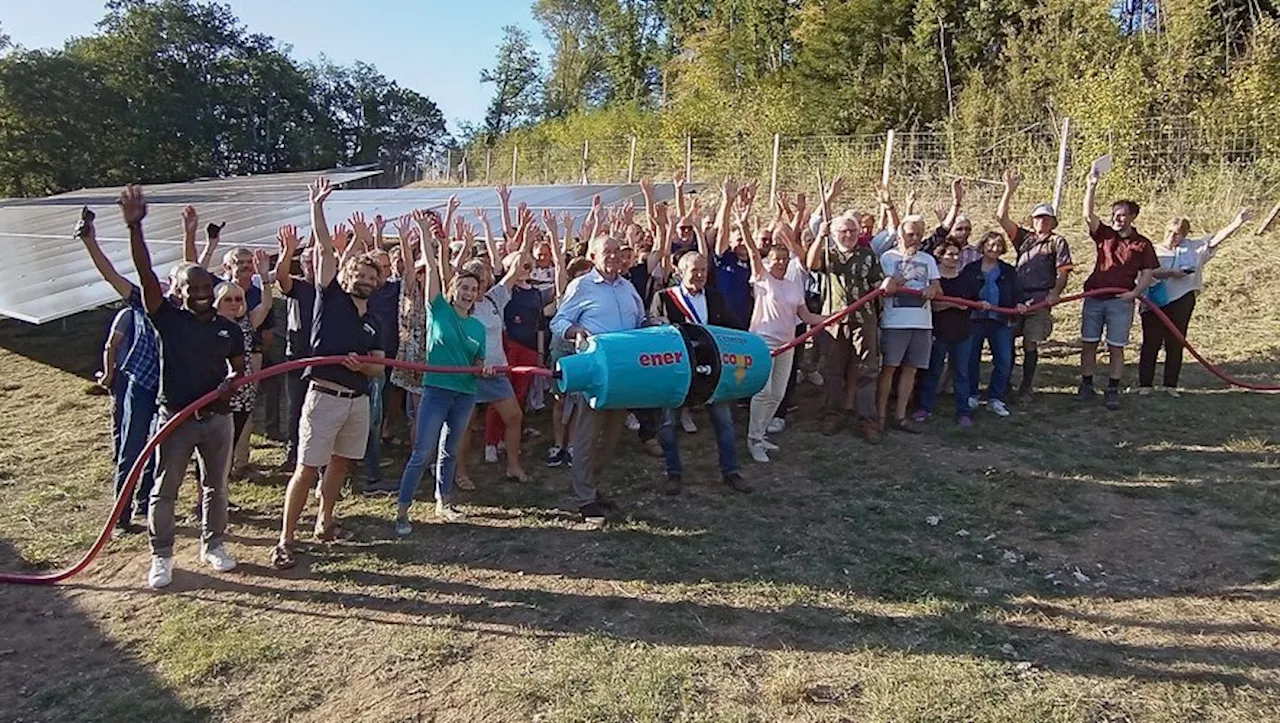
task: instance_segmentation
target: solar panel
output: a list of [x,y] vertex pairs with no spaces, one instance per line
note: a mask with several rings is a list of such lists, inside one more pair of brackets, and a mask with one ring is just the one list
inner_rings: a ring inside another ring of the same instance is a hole
[[[81,207],[87,205],[97,213],[96,226],[99,243],[118,270],[136,282],[128,246],[128,234],[115,204],[120,188],[84,189],[41,199],[0,199],[0,249],[4,250],[6,273],[0,277],[0,314],[39,325],[113,302],[119,297],[98,275],[79,240],[70,237]],[[221,237],[219,250],[242,246],[276,249],[275,235],[279,225],[292,224],[308,230],[310,218],[306,186],[319,172],[214,179],[144,187],[149,211],[144,227],[155,271],[163,278],[182,257],[182,208],[192,204],[200,214],[201,229],[209,222],[227,223]],[[433,208],[442,212],[451,194],[459,196],[461,213],[471,220],[474,208],[480,208],[496,233],[501,233],[500,206],[493,187],[362,189],[334,191],[326,204],[326,221],[332,226],[361,210],[370,220],[379,213],[389,222],[418,208]],[[597,194],[607,207],[631,200],[643,214],[643,196],[639,185],[575,185],[571,186],[517,186],[511,188],[512,214],[521,201],[539,213],[544,209],[572,213],[580,224]],[[379,174],[379,170],[340,169],[323,173],[337,186]],[[655,199],[670,202],[675,192],[669,183],[655,186]]]

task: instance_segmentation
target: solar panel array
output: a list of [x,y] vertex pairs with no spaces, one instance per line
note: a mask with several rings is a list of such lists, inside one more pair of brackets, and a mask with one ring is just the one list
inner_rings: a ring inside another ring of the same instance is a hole
[[[104,252],[120,272],[135,280],[126,230],[115,204],[119,188],[101,188],[76,191],[41,199],[0,199],[0,243],[7,273],[0,275],[0,314],[39,325],[116,301],[115,291],[99,277],[79,241],[71,236],[82,205],[95,210],[98,240]],[[157,274],[163,278],[182,257],[182,208],[191,204],[199,212],[201,230],[208,222],[226,223],[219,249],[243,246],[275,249],[275,232],[282,223],[310,227],[306,184],[322,173],[338,186],[379,174],[377,170],[341,169],[321,172],[276,174],[145,186],[148,209],[144,230]],[[420,207],[442,210],[451,194],[459,196],[462,212],[470,218],[474,208],[480,208],[497,234],[501,231],[500,208],[494,189],[486,187],[455,188],[361,189],[334,191],[326,204],[327,221],[331,226],[362,210],[370,220],[377,213],[389,221]],[[641,209],[644,200],[639,185],[576,185],[572,186],[516,186],[511,189],[513,207],[521,201],[536,210],[568,211],[581,220],[597,194],[607,207],[629,200]],[[658,200],[671,200],[675,191],[669,183],[654,188]]]

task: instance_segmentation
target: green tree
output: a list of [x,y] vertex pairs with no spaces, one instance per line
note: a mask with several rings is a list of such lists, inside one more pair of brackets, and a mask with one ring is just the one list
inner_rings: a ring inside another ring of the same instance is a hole
[[504,37],[498,49],[494,68],[482,70],[480,76],[481,83],[494,83],[495,93],[484,118],[485,130],[490,142],[498,136],[534,117],[537,111],[539,88],[539,62],[536,54],[531,47],[528,34],[516,26],[503,27]]

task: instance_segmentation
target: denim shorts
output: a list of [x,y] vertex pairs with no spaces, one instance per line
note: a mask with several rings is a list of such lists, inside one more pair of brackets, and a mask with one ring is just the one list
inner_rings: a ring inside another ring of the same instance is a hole
[[1107,345],[1114,347],[1125,347],[1128,343],[1134,316],[1134,302],[1124,300],[1118,297],[1106,298],[1091,297],[1085,299],[1083,304],[1081,330],[1081,341],[1088,343],[1096,343],[1102,340],[1104,326]]
[[510,380],[506,375],[500,374],[490,378],[477,378],[476,399],[477,404],[491,403],[515,397],[515,392]]

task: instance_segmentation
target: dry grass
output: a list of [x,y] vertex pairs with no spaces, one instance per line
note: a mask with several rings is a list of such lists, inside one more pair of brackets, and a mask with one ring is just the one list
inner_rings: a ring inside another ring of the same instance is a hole
[[[1184,399],[1129,397],[1116,415],[1073,401],[1075,345],[1059,342],[1044,355],[1045,395],[1004,421],[983,414],[970,432],[938,423],[922,438],[891,437],[879,448],[818,435],[810,413],[817,391],[805,386],[798,421],[777,439],[784,447],[777,464],[745,468],[761,492],[745,498],[717,490],[707,430],[686,444],[687,479],[706,480],[675,500],[654,493],[661,466],[627,443],[606,481],[628,518],[603,533],[588,532],[556,507],[566,501],[566,473],[543,470],[535,487],[509,486],[485,465],[465,525],[421,523],[408,541],[393,540],[389,502],[349,497],[339,509],[359,535],[357,545],[312,547],[298,570],[280,576],[263,567],[276,528],[283,478],[273,473],[233,485],[232,553],[243,561],[236,573],[216,576],[195,564],[194,520],[185,519],[174,586],[160,595],[141,589],[147,561],[143,539],[113,544],[85,575],[55,589],[0,588],[0,718],[28,720],[857,721],[1263,721],[1280,719],[1280,541],[1274,522],[1280,514],[1280,413],[1273,398],[1228,391],[1197,366],[1187,368]],[[106,398],[85,393],[108,316],[99,312],[70,319],[66,330],[0,323],[0,565],[45,567],[70,560],[89,543],[109,504]],[[1257,242],[1242,239],[1215,261],[1191,333],[1206,353],[1240,375],[1275,380],[1279,300],[1274,266],[1258,265]],[[1077,328],[1075,308],[1063,308],[1055,337],[1066,343]],[[253,454],[266,467],[279,460],[280,449],[263,444]],[[1072,232],[1073,247],[1087,267],[1086,244]],[[1225,220],[1225,204],[1207,222]]]

